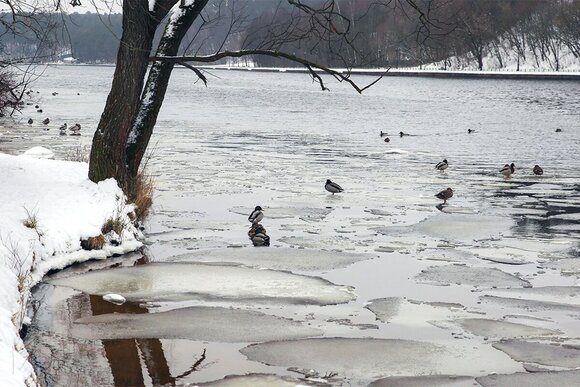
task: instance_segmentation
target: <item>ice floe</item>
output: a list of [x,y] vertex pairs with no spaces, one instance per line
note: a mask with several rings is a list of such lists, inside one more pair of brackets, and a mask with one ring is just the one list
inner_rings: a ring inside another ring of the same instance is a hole
[[262,249],[245,248],[241,249],[221,249],[201,250],[174,257],[170,260],[179,261],[222,262],[238,263],[252,267],[265,268],[279,270],[303,271],[327,270],[345,267],[355,262],[372,258],[375,256],[368,254],[359,254],[309,249],[281,248]]
[[496,287],[500,288],[515,287],[531,287],[529,282],[518,277],[495,268],[470,267],[461,265],[446,265],[444,266],[432,266],[423,270],[415,277],[418,282],[423,283],[428,283],[440,285],[447,285],[451,284],[464,285],[470,285],[476,287],[489,288]]
[[516,387],[545,386],[572,387],[577,387],[580,379],[580,371],[562,371],[560,372],[521,373],[505,375],[490,375],[476,378],[476,381],[484,387],[501,387],[505,386]]
[[550,343],[532,342],[517,340],[508,340],[500,342],[494,343],[493,347],[506,353],[513,359],[521,362],[534,363],[542,365],[575,368],[580,367],[580,348]]
[[223,379],[204,383],[195,383],[195,386],[236,387],[296,387],[304,384],[304,382],[287,376],[280,376],[265,374],[251,374],[247,375],[233,375],[227,376]]
[[364,307],[374,313],[377,319],[382,322],[387,322],[398,314],[400,305],[402,301],[402,298],[392,297],[388,297],[390,298],[385,298],[370,300],[368,305]]
[[377,380],[371,383],[368,387],[463,387],[473,385],[475,380],[473,377],[466,376],[444,375],[431,375],[427,376],[403,377],[389,377]]
[[320,373],[327,372],[337,372],[339,376],[357,380],[356,385],[363,381],[367,383],[382,377],[391,376],[416,376],[430,374],[457,374],[478,375],[486,370],[498,372],[514,372],[514,366],[503,357],[483,357],[470,348],[462,348],[417,341],[396,339],[319,338],[288,341],[269,342],[247,346],[240,351],[251,360],[278,366],[312,368]]
[[76,320],[71,332],[73,336],[86,339],[160,338],[171,339],[187,339],[199,341],[226,342],[250,342],[287,339],[292,339],[318,336],[322,334],[321,330],[305,326],[298,322],[289,319],[268,315],[255,311],[216,307],[189,307],[162,312],[142,314],[114,313],[86,317]]
[[456,322],[466,330],[476,335],[480,336],[498,338],[507,338],[530,337],[547,336],[560,334],[561,332],[549,329],[535,327],[518,323],[487,319],[461,319]]
[[87,273],[73,277],[51,280],[52,285],[68,286],[90,294],[103,295],[109,293],[120,293],[129,301],[219,300],[227,300],[235,302],[254,301],[325,305],[330,304],[346,303],[356,298],[352,289],[346,286],[335,285],[321,278],[298,275],[286,272],[269,270],[260,270],[242,267],[193,263],[152,263],[147,265],[125,268],[106,269]]
[[477,239],[487,239],[498,236],[509,230],[512,222],[509,218],[505,217],[483,215],[449,214],[438,214],[419,223],[414,227],[420,232],[447,240],[452,240],[469,241]]

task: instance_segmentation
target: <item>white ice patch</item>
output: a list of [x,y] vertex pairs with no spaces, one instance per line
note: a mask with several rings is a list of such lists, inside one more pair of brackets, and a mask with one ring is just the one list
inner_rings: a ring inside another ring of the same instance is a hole
[[475,385],[475,381],[474,377],[449,375],[432,375],[428,376],[406,377],[392,377],[380,379],[373,382],[368,387],[462,387]]
[[250,374],[248,375],[231,375],[227,376],[223,379],[204,383],[195,383],[196,386],[229,387],[292,387],[307,386],[299,380],[286,376],[280,376],[264,374]]
[[148,265],[126,268],[119,268],[90,272],[78,276],[48,281],[52,284],[71,287],[90,294],[100,294],[114,293],[123,294],[129,301],[192,300],[228,300],[232,302],[256,301],[322,305],[346,303],[356,298],[352,289],[346,286],[335,285],[321,278],[297,275],[286,272],[267,270],[260,270],[241,267],[199,264],[195,263],[154,263]]
[[493,295],[506,296],[512,298],[517,298],[529,300],[553,303],[562,303],[572,305],[580,306],[580,286],[548,286],[544,287],[540,287],[524,289],[510,289],[494,290]]
[[549,366],[556,366],[561,367],[576,368],[580,367],[580,348],[573,346],[569,346],[549,343],[531,342],[516,340],[508,340],[497,343],[493,343],[493,347],[506,353],[514,360],[522,362],[534,363]]
[[458,374],[477,375],[486,370],[498,372],[514,372],[513,365],[503,357],[483,356],[473,349],[440,345],[419,341],[392,339],[323,338],[291,341],[270,342],[252,345],[244,348],[240,351],[251,360],[277,366],[313,369],[320,373],[337,372],[341,377],[357,379],[357,382],[366,381],[365,385],[375,379],[388,376],[413,376],[433,374]]
[[420,283],[428,283],[438,285],[448,285],[452,284],[461,285],[470,285],[476,287],[486,288],[501,287],[505,288],[512,287],[531,287],[530,283],[514,275],[507,273],[495,268],[469,267],[461,265],[446,265],[444,266],[433,266],[423,270],[415,278]]
[[507,217],[477,215],[455,214],[438,214],[423,221],[416,225],[417,230],[426,234],[448,240],[470,241],[476,239],[487,239],[501,235],[501,233],[508,231],[513,222]]
[[127,314],[123,313],[105,314],[83,318],[76,320],[71,332],[74,337],[93,340],[100,339],[147,338],[178,339],[186,339],[198,341],[227,342],[250,342],[301,338],[319,336],[323,333],[318,329],[305,326],[293,320],[264,314],[260,312],[227,308],[211,307],[190,307],[163,312],[144,314]]
[[549,329],[540,328],[522,324],[488,319],[462,319],[457,321],[457,323],[466,330],[476,335],[480,336],[498,338],[517,338],[530,337],[547,336],[561,334],[561,332]]
[[221,249],[201,250],[174,257],[170,260],[179,261],[224,262],[239,263],[250,267],[263,268],[278,270],[301,271],[313,271],[326,270],[346,267],[352,263],[373,258],[371,254],[360,254],[308,249],[278,248],[263,249],[246,248],[242,249]]
[[543,386],[573,387],[577,386],[580,379],[580,371],[562,371],[560,372],[519,373],[504,375],[490,375],[476,378],[476,381],[484,387],[497,387],[501,386],[520,387]]

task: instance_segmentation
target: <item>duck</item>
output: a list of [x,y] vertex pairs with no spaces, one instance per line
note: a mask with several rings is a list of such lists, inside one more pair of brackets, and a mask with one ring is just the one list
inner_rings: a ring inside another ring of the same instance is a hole
[[248,219],[250,223],[254,224],[258,224],[264,217],[263,210],[261,207],[262,206],[256,206],[255,208],[249,216]]
[[333,194],[343,192],[343,189],[337,184],[333,182],[329,179],[328,178],[325,185],[325,189]]
[[27,122],[30,126],[31,125],[33,124],[33,119],[31,118],[29,118]]
[[476,131],[473,129],[468,129],[468,134],[470,134]]
[[64,123],[63,125],[59,127],[59,130],[62,131],[66,131],[68,127],[67,123]]
[[554,131],[557,133],[562,132],[562,129],[560,128],[558,128]]
[[513,163],[509,164],[511,165],[505,164],[504,167],[499,170],[499,172],[503,174],[506,177],[508,177],[515,172],[515,164]]
[[535,165],[533,168],[533,173],[536,175],[543,175],[543,170],[539,165]]
[[390,142],[390,138],[388,137],[387,136],[384,140],[385,143],[389,143]]
[[438,170],[442,171],[448,168],[448,162],[445,158],[443,161],[436,164],[435,168]]
[[266,233],[266,229],[262,225],[258,224],[253,224],[251,228],[248,233],[250,239],[255,247],[268,246],[270,245],[270,238]]
[[399,133],[400,137],[408,136],[409,135],[401,131]]
[[450,199],[453,195],[453,190],[450,188],[448,188],[440,192],[435,195],[434,196],[440,199],[444,200],[444,203],[442,204],[446,204],[446,201]]
[[383,137],[388,135],[386,132],[380,131],[380,137]]
[[73,132],[70,134],[72,135],[80,135],[81,125],[77,123],[74,123],[76,124],[72,126],[68,129]]
[[62,128],[63,127],[59,128],[59,135],[61,135],[62,136],[67,134],[66,131],[66,129],[62,129]]
[[37,109],[38,114],[39,113],[43,113],[43,109]]
[[50,123],[50,119],[49,118],[45,118],[42,122],[44,125],[48,125]]

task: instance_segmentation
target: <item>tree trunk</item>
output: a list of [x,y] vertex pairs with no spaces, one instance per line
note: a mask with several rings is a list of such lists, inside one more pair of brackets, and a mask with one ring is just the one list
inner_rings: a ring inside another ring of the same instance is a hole
[[89,179],[97,182],[114,176],[122,187],[127,180],[126,145],[128,134],[139,106],[144,80],[148,65],[148,61],[156,28],[167,10],[156,7],[157,13],[162,14],[155,18],[153,12],[148,11],[148,1],[138,0],[123,0],[123,32],[117,57],[117,61],[111,89],[102,115],[93,139],[90,158],[89,173]]
[[[126,163],[128,170],[129,184],[133,182],[139,171],[139,167],[153,131],[160,109],[162,105],[174,64],[173,62],[165,62],[155,61],[150,69],[141,100],[138,113],[131,128],[126,145]],[[162,37],[155,56],[173,56],[177,55],[179,47],[183,38],[209,0],[198,0],[191,6],[181,8],[172,15]]]

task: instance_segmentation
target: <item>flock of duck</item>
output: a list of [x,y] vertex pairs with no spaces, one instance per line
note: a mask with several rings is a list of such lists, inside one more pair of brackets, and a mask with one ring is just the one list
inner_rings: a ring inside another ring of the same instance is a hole
[[[252,226],[248,234],[254,246],[269,246],[271,239],[267,236],[265,228],[259,222],[264,218],[263,209],[257,205],[248,218]],[[344,192],[343,187],[327,178],[324,189],[332,194]],[[443,200],[444,205],[453,195],[453,191],[450,187],[433,195],[437,198]],[[499,171],[507,180],[515,171],[515,163],[505,164]],[[445,171],[449,166],[448,160],[445,159],[435,165],[435,169],[439,171]],[[535,165],[531,171],[536,175],[543,175],[543,170],[539,165]],[[391,142],[387,134],[381,131],[379,136],[386,137],[384,142]],[[400,137],[411,136],[401,131],[399,134]],[[476,130],[468,129],[468,134],[472,133]],[[561,132],[561,129],[556,129],[556,132]]]
[[[69,127],[66,122],[63,125],[59,127],[59,135],[67,135],[67,128],[70,133],[68,133],[72,136],[81,136],[80,130],[81,132],[81,125],[77,123],[74,125]],[[42,120],[42,124],[46,126],[50,124],[50,120],[48,117]],[[43,108],[42,110],[38,104],[35,107],[37,113],[43,113]],[[34,121],[31,117],[27,120],[28,125],[33,125]],[[28,90],[25,94],[29,95],[34,91]],[[52,96],[58,95],[58,93],[53,91]],[[45,126],[44,130],[48,131],[50,128]],[[81,95],[78,92],[77,95]],[[38,91],[35,93],[39,93]]]

